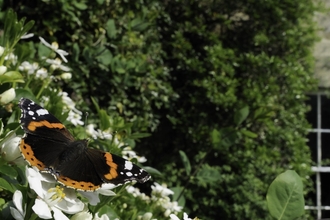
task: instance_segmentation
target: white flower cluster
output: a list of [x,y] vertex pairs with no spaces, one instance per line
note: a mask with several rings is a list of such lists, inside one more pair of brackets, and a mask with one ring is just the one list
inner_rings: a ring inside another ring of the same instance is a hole
[[[113,136],[110,132],[106,131],[102,131],[99,129],[96,130],[95,127],[97,127],[93,124],[89,124],[88,126],[87,124],[87,128],[86,130],[87,134],[91,136],[94,139],[101,139],[112,140]],[[119,141],[115,138],[114,140],[115,144],[119,145]]]
[[[58,45],[57,42],[52,42],[54,43],[50,44],[47,42],[41,37],[39,37],[41,43],[48,47],[52,50],[59,55],[60,55],[61,59],[57,58],[53,59],[44,58],[46,63],[50,64],[50,67],[51,71],[58,69],[65,72],[61,74],[60,78],[65,79],[70,79],[71,77],[70,68],[61,64],[63,59],[64,62],[67,62],[67,59],[64,57],[69,54],[64,50],[58,49]],[[49,79],[53,79],[55,77],[49,77],[49,75],[51,75],[46,68],[41,67],[40,68],[38,63],[37,62],[31,63],[27,61],[23,61],[19,67],[19,70],[25,72],[29,75],[35,75],[35,77],[43,80],[49,78]],[[11,59],[15,60],[13,56]],[[9,56],[8,59],[10,58]]]
[[182,211],[183,207],[179,206],[177,202],[178,201],[171,201],[170,197],[168,196],[174,194],[173,190],[168,189],[166,185],[164,184],[161,185],[155,182],[153,186],[151,186],[152,190],[151,197],[147,196],[146,194],[142,193],[136,188],[132,186],[127,186],[126,188],[127,192],[131,193],[134,197],[138,197],[142,200],[146,202],[148,204],[152,202],[156,204],[157,206],[161,207],[165,210],[164,213],[164,217],[168,217],[172,214],[176,215],[177,214]]
[[72,124],[76,126],[78,125],[82,125],[85,123],[81,120],[82,118],[82,112],[77,109],[76,109],[75,105],[76,105],[74,101],[69,97],[67,92],[59,92],[59,94],[58,95],[62,97],[62,100],[63,102],[66,106],[66,110],[69,110],[69,112],[67,120],[71,122]]

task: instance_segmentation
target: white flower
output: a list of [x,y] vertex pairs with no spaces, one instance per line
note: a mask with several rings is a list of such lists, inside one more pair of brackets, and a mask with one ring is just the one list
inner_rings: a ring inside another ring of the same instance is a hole
[[51,64],[51,68],[54,70],[57,69],[61,69],[63,71],[67,72],[71,70],[70,68],[61,64],[63,62],[58,58],[54,59],[46,59],[46,62],[50,64]]
[[65,105],[66,105],[66,109],[70,110],[69,111],[67,120],[69,121],[76,126],[78,125],[82,125],[85,123],[81,120],[82,116],[82,112],[75,108],[75,104],[73,100],[67,95],[69,94],[65,92],[61,92],[57,95],[62,96],[62,100]]
[[2,65],[1,67],[0,65],[0,75],[2,75],[7,71],[7,67]]
[[174,214],[170,214],[170,219],[173,220],[181,220]]
[[110,220],[110,218],[105,214],[101,215],[101,217],[97,216],[100,214],[98,213],[96,213],[93,219],[94,220]]
[[12,207],[10,207],[10,211],[13,218],[17,220],[24,220],[24,219],[26,212],[25,213],[26,208],[26,204],[25,204],[23,209],[23,199],[22,192],[18,190],[17,189],[14,193],[13,198],[13,202],[16,208]]
[[[74,110],[70,110],[68,115],[67,120],[69,121],[76,126],[78,125],[82,125],[85,123],[81,120],[82,116],[78,113],[80,112],[75,112]],[[77,109],[76,111],[78,111]]]
[[135,151],[132,150],[131,147],[125,147],[122,152],[123,158],[127,160],[131,160],[135,158],[139,163],[143,163],[147,161],[147,159],[143,156],[138,156]]
[[16,136],[15,132],[9,132],[6,137],[2,140],[0,144],[1,148],[1,156],[4,160],[9,162],[9,161],[16,164],[20,162],[23,162],[23,159],[22,159],[19,147],[20,139],[21,141],[21,136]]
[[15,65],[16,65],[17,61],[17,56],[12,53],[9,54],[5,56],[5,60],[10,61]]
[[156,182],[153,183],[155,184],[151,186],[152,190],[152,194],[155,195],[162,197],[164,197],[174,194],[174,192],[172,190],[168,189],[166,185],[164,184],[161,185]]
[[[32,168],[26,168],[26,175],[31,189],[32,189],[36,192],[38,196],[32,208],[35,213],[41,218],[48,219],[54,217],[55,220],[69,219],[62,213],[62,211],[69,214],[74,214],[79,212],[83,210],[84,205],[76,196],[76,192],[72,189],[62,188],[58,186],[54,187],[56,182],[54,178],[51,174],[42,174],[36,170]],[[51,215],[53,211],[53,216]]]
[[83,211],[78,213],[73,216],[72,216],[70,220],[82,220],[80,219],[87,220],[109,220],[109,217],[105,214],[104,213],[101,217],[97,216],[100,214],[98,213],[96,213],[94,217],[94,219],[92,214],[86,210]]
[[183,207],[178,205],[178,202],[176,201],[171,202],[169,198],[170,197],[165,197],[164,199],[160,199],[156,202],[160,202],[160,205],[167,210],[169,210],[171,214],[172,212],[177,213],[182,211]]
[[69,108],[67,109],[74,109],[75,107],[75,102],[69,97],[67,92],[59,92],[59,94],[58,95],[62,97],[62,100],[64,104],[67,104],[65,105]]
[[93,205],[94,206],[98,204],[100,202],[99,195],[100,194],[107,196],[113,196],[117,195],[111,190],[114,188],[115,188],[121,184],[117,185],[106,183],[102,185],[101,188],[93,192],[89,192],[85,191],[80,192],[80,194],[87,198],[89,200],[89,204]]
[[[175,214],[171,214],[170,216],[171,220],[180,220]],[[183,213],[183,220],[192,220],[192,219],[188,217],[187,213]]]
[[77,213],[70,218],[70,220],[82,220],[80,219],[87,220],[92,220],[93,216],[91,213],[86,210],[85,210],[83,211],[82,211],[78,213]]
[[36,74],[36,78],[45,79],[48,77],[48,73],[47,69],[43,68],[42,68],[38,70],[37,70]]
[[0,95],[0,103],[3,105],[7,104],[13,100],[16,96],[15,89],[12,88],[7,90],[1,94]]
[[97,139],[98,132],[96,131],[94,127],[96,125],[92,124],[90,124],[86,126],[86,133],[92,137],[93,139]]
[[46,46],[48,47],[54,51],[58,54],[59,54],[63,61],[66,62],[67,62],[67,59],[64,57],[69,54],[65,51],[60,49],[58,49],[58,43],[56,42],[52,42],[54,43],[50,44],[47,42],[41,37],[39,37],[39,38],[41,42],[42,43]]
[[39,67],[39,64],[35,62],[32,64],[26,61],[24,61],[24,63],[23,61],[19,67],[19,70],[22,71],[28,71],[26,72],[30,75],[35,73]]
[[127,192],[132,194],[134,197],[138,197],[142,200],[146,201],[147,203],[150,202],[150,197],[149,197],[145,194],[140,192],[140,190],[139,189],[134,187],[130,185],[126,187]]
[[23,36],[22,35],[20,39],[27,39],[32,37],[35,35],[32,33],[28,33],[30,34],[25,33]]

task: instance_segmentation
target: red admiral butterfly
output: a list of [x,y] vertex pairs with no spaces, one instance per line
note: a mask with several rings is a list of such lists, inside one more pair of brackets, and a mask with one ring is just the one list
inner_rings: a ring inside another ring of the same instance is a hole
[[134,180],[143,183],[149,180],[150,176],[146,171],[135,165],[131,162],[113,154],[96,149],[88,148],[88,140],[75,140],[72,135],[58,119],[36,103],[26,98],[21,98],[19,105],[22,111],[20,121],[21,125],[25,132],[20,144],[20,150],[24,158],[30,165],[38,168],[40,172],[50,173],[62,184],[70,188],[86,191],[94,191],[100,188],[103,183],[120,184]]

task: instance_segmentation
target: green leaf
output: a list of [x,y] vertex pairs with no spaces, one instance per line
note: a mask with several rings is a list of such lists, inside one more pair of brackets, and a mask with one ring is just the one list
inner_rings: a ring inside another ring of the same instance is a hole
[[107,32],[107,36],[110,38],[115,38],[117,33],[114,19],[109,19],[106,24],[106,27],[105,28]]
[[73,1],[73,5],[78,9],[82,10],[86,10],[88,7],[85,3],[79,2],[77,2]]
[[179,152],[181,157],[181,159],[184,165],[185,169],[187,175],[190,175],[191,171],[191,165],[189,159],[185,153],[185,152],[180,150]]
[[33,26],[35,22],[33,21],[29,21],[28,23],[24,25],[21,31],[21,36],[22,36],[28,32]]
[[34,94],[29,90],[24,89],[21,88],[15,89],[16,95],[15,101],[16,99],[17,101],[21,98],[23,97],[26,98],[33,100],[37,100]]
[[13,167],[6,165],[2,165],[0,168],[0,173],[4,174],[10,177],[14,177],[13,178],[17,177],[18,173],[17,172]]
[[144,21],[139,18],[134,18],[136,19],[132,20],[130,24],[132,32],[133,31],[142,31],[148,28],[149,27],[149,23]]
[[106,214],[106,217],[107,215],[109,219],[118,219],[119,217],[116,212],[115,210],[118,210],[113,208],[113,207],[106,205],[102,205],[102,206],[99,210],[99,212],[98,210],[99,216],[100,216],[104,214]]
[[0,75],[0,84],[11,82],[17,82],[24,83],[23,77],[22,76],[19,72],[15,71],[9,71],[2,75]]
[[110,128],[111,124],[110,123],[110,118],[107,114],[105,110],[99,108],[99,106],[96,100],[92,96],[91,99],[94,105],[97,110],[100,120],[99,119],[100,123],[100,128],[101,130],[105,130],[109,128]]
[[100,128],[101,130],[105,130],[109,128],[110,128],[111,124],[110,126],[110,120],[109,116],[108,116],[106,111],[102,109],[101,108],[99,112],[100,124]]
[[237,126],[241,124],[245,119],[246,121],[246,119],[249,114],[249,108],[250,107],[246,106],[244,107],[238,111],[236,113],[235,111],[234,118],[234,122]]
[[134,133],[130,135],[129,138],[136,139],[138,139],[148,137],[152,134],[149,133]]
[[269,211],[271,215],[275,218],[279,220],[288,220],[295,219],[303,215],[304,211],[303,184],[300,177],[296,172],[292,170],[288,170],[278,176],[271,184],[268,190],[266,198]]
[[142,168],[144,169],[151,175],[163,176],[162,175],[162,173],[156,169],[152,167],[146,166]]
[[15,191],[13,187],[12,187],[10,183],[4,179],[0,177],[0,188],[5,189],[3,190],[7,190],[13,193]]
[[236,129],[232,128],[228,127],[230,128],[224,128],[219,131],[219,132],[221,135],[221,144],[217,145],[214,145],[215,149],[217,149],[222,150],[227,149],[231,146],[236,143],[236,141],[238,138],[238,133]]
[[220,144],[221,140],[221,135],[219,131],[215,129],[213,129],[211,133],[211,137],[213,145],[216,146]]
[[214,185],[218,184],[221,178],[221,176],[220,172],[217,167],[213,167],[208,165],[209,164],[204,164],[198,172],[196,176],[196,178],[200,181],[198,181],[200,185],[206,186],[206,184]]
[[[173,187],[169,188],[174,192],[172,199],[173,201],[177,201],[179,206],[184,207],[185,205],[185,197],[182,195],[180,195],[182,192],[184,188],[182,187]],[[177,197],[181,196],[180,197],[180,198]]]
[[255,138],[259,136],[255,133],[245,129],[243,129],[242,128],[241,133],[248,137],[253,138]]

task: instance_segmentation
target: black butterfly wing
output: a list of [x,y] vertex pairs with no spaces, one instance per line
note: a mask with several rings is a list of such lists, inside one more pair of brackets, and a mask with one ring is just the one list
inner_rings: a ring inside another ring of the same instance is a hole
[[[86,147],[80,148],[79,152],[75,149],[75,156],[69,159],[58,168],[59,174],[58,181],[69,187],[85,191],[94,191],[99,188],[100,188],[103,183],[110,183],[116,185],[135,180],[142,183],[148,180],[150,177],[148,173],[142,169],[128,161],[118,156],[100,150],[88,148],[86,143]],[[82,141],[76,141],[73,145],[77,144]],[[66,158],[70,158],[72,156],[66,156]]]
[[59,162],[58,160],[59,156],[74,139],[73,137],[61,122],[54,116],[48,112],[48,111],[29,99],[22,98],[19,103],[22,113],[20,120],[21,125],[25,132],[20,144],[20,149],[22,154],[25,159],[31,166],[35,166],[42,171],[47,171],[56,167]]
[[25,134],[21,141],[20,149],[25,159],[33,166],[35,166],[41,171],[52,173],[59,182],[69,187],[80,190],[87,191],[94,191],[99,188],[103,183],[120,184],[134,180],[143,183],[151,177],[147,172],[130,162],[118,156],[95,149],[89,149],[87,146],[87,140],[81,140],[75,141],[71,134],[59,120],[45,109],[28,99],[22,98],[19,103],[22,113],[20,121],[21,125],[25,132]]
[[30,100],[22,97],[19,103],[19,108],[20,106],[22,112],[20,120],[21,125],[24,130],[26,134],[31,134],[47,139],[51,139],[58,142],[70,142],[74,141],[74,138],[61,122],[54,116],[45,109],[41,107],[41,106]]

